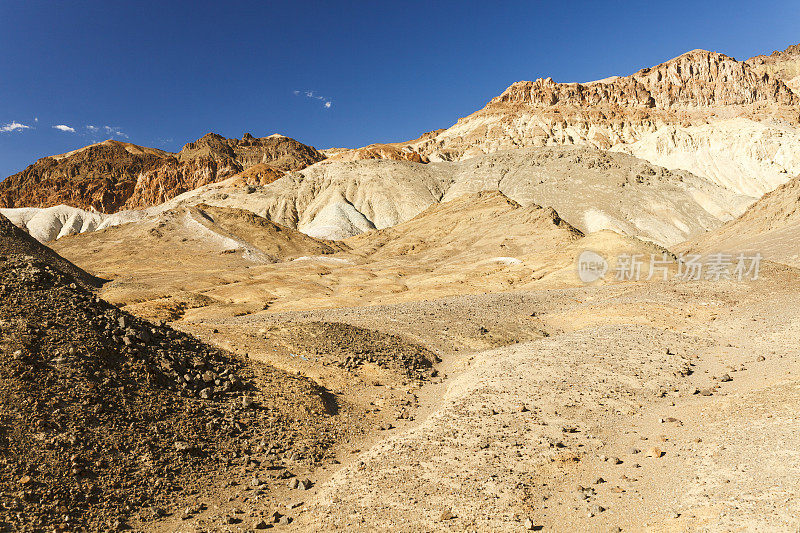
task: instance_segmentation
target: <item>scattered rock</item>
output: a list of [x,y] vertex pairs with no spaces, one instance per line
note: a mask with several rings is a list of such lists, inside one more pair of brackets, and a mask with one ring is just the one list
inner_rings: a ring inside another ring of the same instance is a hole
[[665,452],[661,449],[657,447],[653,447],[648,450],[648,457],[660,458],[665,455]]

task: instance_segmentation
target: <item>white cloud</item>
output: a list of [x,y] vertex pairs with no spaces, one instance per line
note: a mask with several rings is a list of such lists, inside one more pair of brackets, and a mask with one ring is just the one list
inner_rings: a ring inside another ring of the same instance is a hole
[[21,131],[26,129],[30,129],[30,126],[16,122],[17,121],[13,121],[4,125],[0,126],[0,132],[6,132]]
[[[332,105],[332,100],[324,96],[316,94],[313,90],[307,90],[301,92],[307,98],[321,101],[324,108],[326,109],[330,109]],[[297,96],[302,95],[300,90],[294,90],[293,93]]]
[[103,127],[103,128],[106,133],[116,136],[124,138],[128,138],[128,135],[123,132],[119,127],[112,127],[107,125]]
[[96,133],[100,130],[99,129],[97,126],[91,125],[87,125],[86,128],[90,133]]
[[61,125],[54,125],[53,128],[59,130],[63,132],[75,133],[76,131],[75,129],[67,125],[59,124]]

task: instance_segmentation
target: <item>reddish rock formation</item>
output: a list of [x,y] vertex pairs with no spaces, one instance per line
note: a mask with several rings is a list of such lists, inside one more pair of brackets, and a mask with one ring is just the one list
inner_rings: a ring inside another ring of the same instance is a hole
[[249,177],[255,184],[266,184],[280,176],[283,171],[298,170],[325,158],[320,152],[293,139],[278,135],[260,138],[245,134],[243,139],[226,139],[212,132],[196,141],[189,143],[177,154],[110,140],[62,155],[44,158],[0,183],[0,207],[46,207],[62,204],[109,213],[124,209],[142,208],[162,203],[182,193],[204,185],[226,179],[252,167],[262,166]]
[[404,161],[409,161],[419,163],[429,163],[428,159],[412,149],[405,149],[393,144],[372,144],[364,147],[350,150],[346,149],[339,150],[335,148],[329,156],[330,160],[350,161],[372,159],[384,159]]
[[42,158],[19,173],[11,176],[0,183],[0,207],[46,207],[63,204],[85,209],[95,209],[102,212],[114,212],[121,208],[133,192],[139,176],[160,166],[171,157],[169,153],[117,141],[109,140],[67,154]]

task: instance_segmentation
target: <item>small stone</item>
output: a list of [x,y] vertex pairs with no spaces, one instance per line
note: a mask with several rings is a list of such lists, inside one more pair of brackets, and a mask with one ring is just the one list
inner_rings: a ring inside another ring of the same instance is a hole
[[589,513],[589,517],[592,517],[598,515],[606,510],[605,509],[605,508],[597,504],[591,506]]
[[608,460],[613,464],[616,465],[622,464],[624,462],[618,457],[613,457]]
[[765,361],[765,357],[763,355],[759,355],[756,360],[759,362]]
[[606,482],[605,478],[599,477],[594,481],[594,484],[601,484]]
[[732,381],[732,378],[726,373],[720,378],[720,382],[728,382]]
[[296,478],[292,478],[287,484],[290,489],[296,489],[300,486],[300,481]]
[[255,404],[254,400],[247,396],[242,397],[242,407],[245,409],[249,409],[255,405]]
[[524,525],[525,530],[533,530],[535,526],[534,525],[533,521],[529,518],[526,518]]
[[446,509],[441,513],[440,517],[440,521],[447,521],[451,520],[455,518],[455,516],[451,511],[450,509]]
[[256,478],[255,476],[251,479],[250,484],[252,487],[259,487],[261,484],[262,486],[262,481],[257,477]]
[[199,395],[201,399],[205,399],[207,400],[212,398],[213,396],[213,390],[210,388],[205,388],[200,391]]
[[254,525],[254,529],[267,529],[268,525],[266,521],[262,519],[263,520],[257,521]]
[[33,482],[32,478],[30,476],[26,475],[22,476],[19,480],[19,484],[24,486],[28,486],[32,484]]
[[655,458],[661,458],[665,453],[664,451],[657,447],[652,447],[654,448],[650,448],[647,455]]

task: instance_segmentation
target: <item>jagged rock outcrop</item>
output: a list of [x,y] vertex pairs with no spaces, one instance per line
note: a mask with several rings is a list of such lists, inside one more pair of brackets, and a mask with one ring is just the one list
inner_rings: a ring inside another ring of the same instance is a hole
[[372,144],[367,146],[355,149],[333,149],[326,151],[330,160],[349,161],[376,159],[385,159],[403,161],[409,161],[419,163],[429,163],[428,158],[407,147],[403,147],[392,144]]
[[764,73],[784,81],[796,94],[800,95],[800,44],[795,44],[782,51],[775,51],[769,56],[763,55],[750,58],[746,62],[750,68],[759,73]]
[[69,153],[40,159],[21,172],[11,176],[0,183],[0,207],[47,207],[64,204],[83,209],[104,212],[113,212],[119,210],[133,193],[139,177],[143,174],[157,169],[171,158],[171,154],[158,150],[112,140],[108,140]]
[[178,161],[183,163],[200,159],[210,159],[216,161],[224,167],[238,168],[237,172],[258,164],[268,164],[278,169],[286,171],[299,170],[324,159],[324,155],[312,147],[303,144],[291,138],[276,134],[261,138],[254,138],[250,133],[245,133],[242,139],[228,139],[213,133],[209,133],[196,141],[187,143],[177,155]]
[[[396,145],[401,149],[414,150],[434,161],[457,161],[496,151],[550,145],[587,145],[602,149],[616,149],[639,141],[668,127],[696,127],[720,120],[740,117],[754,122],[782,121],[786,127],[797,128],[800,97],[789,88],[782,77],[772,72],[715,52],[695,50],[666,62],[625,77],[613,77],[589,83],[558,83],[549,78],[515,83],[479,111],[461,119],[450,128],[426,134],[415,140]],[[734,146],[732,151],[718,153],[723,167],[739,168],[739,175],[728,177],[728,183],[739,183],[754,179],[761,184],[773,182],[771,161],[750,157],[743,146]],[[713,172],[705,174],[699,165],[692,168],[670,167],[691,170],[712,180],[717,178]],[[732,190],[743,194],[752,194],[758,187]],[[735,164],[728,164],[727,157],[738,160]],[[636,154],[647,159],[646,150]]]
[[274,170],[268,171],[262,166],[251,177],[253,181],[262,184],[279,177],[283,171],[299,170],[324,159],[324,155],[313,148],[290,138],[278,135],[260,138],[247,134],[241,139],[226,139],[212,132],[197,140],[189,143],[177,154],[110,140],[62,155],[43,158],[23,171],[0,183],[0,207],[49,207],[62,204],[87,210],[94,210],[104,213],[113,213],[121,209],[139,209],[162,203],[183,193],[201,186],[223,180],[256,166],[265,165]]
[[241,173],[251,171],[246,175],[242,175],[243,180],[252,185],[264,185],[279,178],[283,172],[299,170],[324,159],[324,155],[313,148],[288,137],[277,134],[262,138],[255,138],[246,132],[242,139],[228,139],[210,132],[196,141],[187,143],[177,155],[158,168],[141,174],[125,207],[129,209],[138,209],[162,203],[183,193],[208,184],[220,181]]

